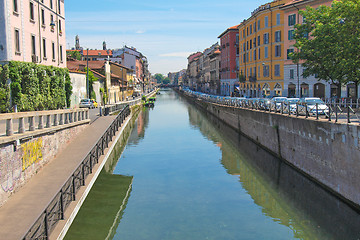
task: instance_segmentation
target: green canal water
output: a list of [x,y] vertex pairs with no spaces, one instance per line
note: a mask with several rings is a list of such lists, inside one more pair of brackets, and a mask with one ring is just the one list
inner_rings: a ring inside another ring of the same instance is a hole
[[155,103],[155,109],[145,109],[141,112],[122,155],[119,157],[121,145],[99,177],[71,227],[65,239],[169,240],[230,239],[310,239],[360,239],[360,214],[281,161],[215,118],[190,104],[171,90],[162,90]]

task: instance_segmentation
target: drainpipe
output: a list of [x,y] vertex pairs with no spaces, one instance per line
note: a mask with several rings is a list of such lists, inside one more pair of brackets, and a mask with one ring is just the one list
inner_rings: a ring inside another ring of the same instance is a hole
[[[300,85],[299,74],[300,76],[299,71],[299,64],[297,61],[297,83],[298,87],[297,85],[298,98],[300,98]],[[299,25],[299,11],[300,9],[294,4],[292,4],[293,7],[297,9],[297,22]]]
[[270,21],[270,37],[271,35],[270,40],[270,65],[269,69],[270,73],[270,80],[271,82],[273,80],[272,75],[273,77],[272,72],[273,56],[272,51],[273,41],[272,43],[273,38],[273,34],[272,29],[273,31],[272,17],[273,13],[271,7],[271,5],[269,9],[271,14]]
[[[40,1],[37,1],[38,7],[38,19],[39,37],[40,57],[39,55],[40,59],[39,63],[42,63],[42,43],[41,26],[40,11]],[[34,13],[35,15],[35,12]]]

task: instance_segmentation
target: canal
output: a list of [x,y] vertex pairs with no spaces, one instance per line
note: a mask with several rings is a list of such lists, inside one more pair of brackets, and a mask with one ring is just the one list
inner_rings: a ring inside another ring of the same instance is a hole
[[116,151],[103,170],[67,234],[65,239],[117,239],[122,240],[197,239],[277,239],[360,239],[360,214],[296,171],[226,125],[189,103],[171,90],[162,90],[153,109],[145,109],[141,112],[122,155],[119,157],[122,146],[118,146]]

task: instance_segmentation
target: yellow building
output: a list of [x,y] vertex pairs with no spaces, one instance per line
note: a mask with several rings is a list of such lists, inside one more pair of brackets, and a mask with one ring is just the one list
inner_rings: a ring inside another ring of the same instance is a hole
[[250,17],[242,22],[239,26],[239,63],[240,67],[239,76],[239,81],[240,95],[249,97],[278,96],[282,96],[284,87],[284,54],[286,54],[284,51],[284,12],[278,8],[291,0],[277,0],[270,3],[262,5],[253,11]]

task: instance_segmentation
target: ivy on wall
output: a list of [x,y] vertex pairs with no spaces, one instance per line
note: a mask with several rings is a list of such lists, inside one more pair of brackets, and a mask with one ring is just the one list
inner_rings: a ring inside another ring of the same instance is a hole
[[13,111],[12,106],[17,106],[18,111],[52,110],[71,106],[70,105],[70,99],[72,92],[71,80],[67,69],[50,66],[38,65],[34,63],[11,61],[6,65],[0,67],[0,112],[9,112]]

